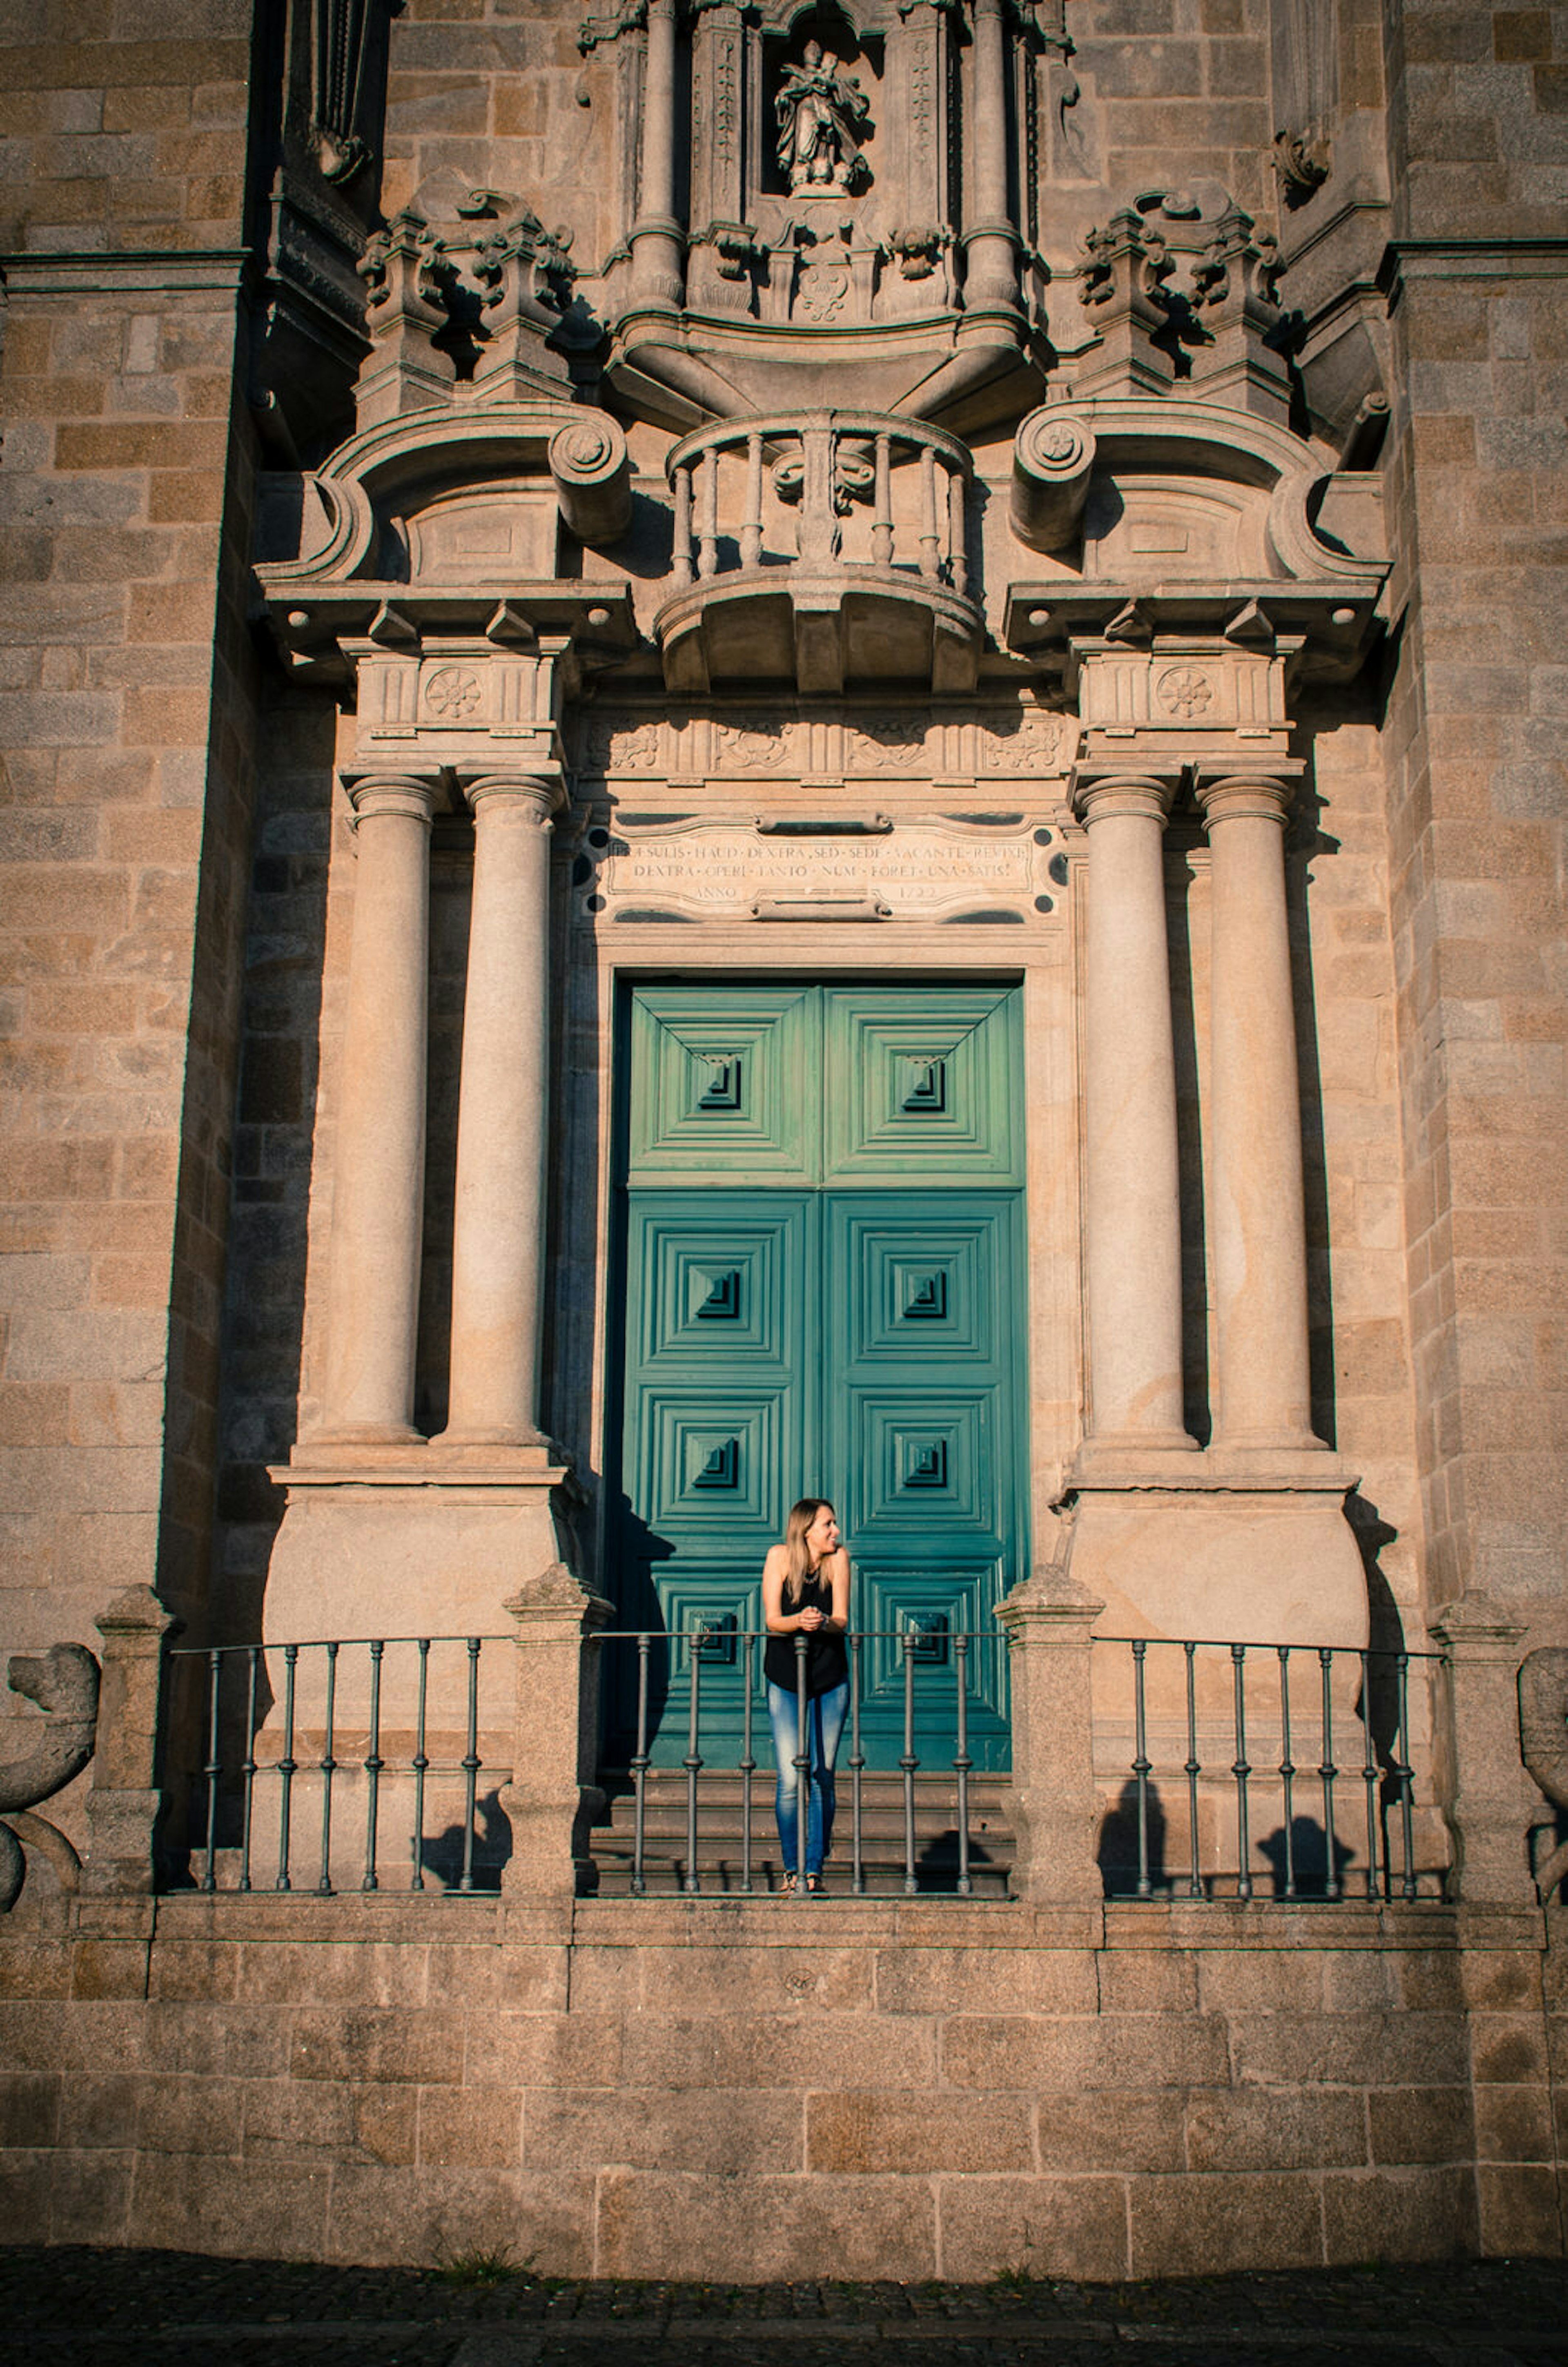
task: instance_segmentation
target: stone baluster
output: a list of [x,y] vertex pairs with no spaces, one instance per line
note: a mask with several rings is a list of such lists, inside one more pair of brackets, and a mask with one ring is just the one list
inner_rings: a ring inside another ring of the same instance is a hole
[[323,1436],[345,1443],[394,1444],[416,1440],[412,1420],[423,1208],[426,1082],[430,840],[435,786],[415,776],[375,776],[351,784],[357,848],[353,940],[343,1047],[334,1181]]
[[1289,774],[1204,779],[1198,789],[1212,849],[1210,1256],[1217,1337],[1213,1443],[1216,1447],[1290,1451],[1322,1447],[1311,1431],[1303,1188],[1297,1058],[1283,860],[1283,832],[1293,788]]
[[561,798],[559,782],[550,777],[494,776],[467,786],[476,821],[474,878],[465,1004],[457,1159],[449,1416],[442,1444],[545,1444],[536,1408],[545,1188],[547,1048],[550,817]]
[[1147,776],[1086,773],[1081,767],[1075,783],[1076,807],[1089,834],[1086,1016],[1088,1297],[1092,1420],[1087,1456],[1195,1448],[1183,1425],[1180,1227],[1174,1055],[1167,941],[1163,835],[1173,784]]

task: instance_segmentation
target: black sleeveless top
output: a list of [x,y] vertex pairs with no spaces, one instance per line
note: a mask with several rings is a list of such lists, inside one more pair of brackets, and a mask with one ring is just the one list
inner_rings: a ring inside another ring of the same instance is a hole
[[[848,1681],[848,1663],[844,1634],[836,1629],[818,1629],[804,1636],[807,1650],[807,1685],[808,1695],[815,1697]],[[764,1656],[764,1671],[769,1681],[795,1693],[796,1686],[796,1633],[768,1636]],[[798,1602],[784,1606],[789,1614],[812,1606],[830,1616],[832,1609],[832,1586],[818,1570],[805,1577]]]

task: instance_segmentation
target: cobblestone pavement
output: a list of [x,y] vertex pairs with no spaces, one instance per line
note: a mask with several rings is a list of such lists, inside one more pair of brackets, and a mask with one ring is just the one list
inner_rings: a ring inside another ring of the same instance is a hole
[[1112,2360],[1131,2367],[1314,2367],[1328,2361],[1390,2367],[1568,2367],[1568,2266],[1559,2261],[1495,2261],[1181,2280],[1110,2287],[1036,2281],[973,2287],[812,2284],[739,2287],[547,2281],[512,2271],[465,2283],[457,2273],[223,2260],[159,2252],[0,2246],[0,2350],[9,2367],[169,2367],[210,2360],[260,2367],[633,2367],[647,2360],[690,2367],[1102,2367]]

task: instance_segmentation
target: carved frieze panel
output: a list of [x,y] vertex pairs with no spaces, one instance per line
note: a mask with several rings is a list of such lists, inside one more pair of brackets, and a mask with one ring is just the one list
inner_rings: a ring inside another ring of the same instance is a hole
[[503,742],[509,761],[555,761],[556,733],[552,709],[557,697],[554,664],[550,659],[461,648],[420,655],[360,654],[358,661],[356,755],[362,763],[401,755],[425,763],[466,764],[483,761],[488,743]]
[[912,705],[865,708],[826,716],[792,714],[781,708],[709,715],[688,709],[600,709],[580,717],[572,759],[579,784],[587,793],[604,782],[818,782],[862,780],[892,784],[1009,782],[1016,790],[1047,783],[1056,791],[1077,752],[1077,719],[1043,708],[1011,706],[957,714]]
[[1265,733],[1285,726],[1285,660],[1279,655],[1165,651],[1155,653],[1101,654],[1083,669],[1078,690],[1085,729],[1109,730],[1153,727],[1207,732],[1216,730]]

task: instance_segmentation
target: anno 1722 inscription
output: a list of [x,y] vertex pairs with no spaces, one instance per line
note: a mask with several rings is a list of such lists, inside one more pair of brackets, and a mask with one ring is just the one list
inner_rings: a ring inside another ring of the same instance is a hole
[[604,833],[604,844],[588,850],[601,857],[589,890],[589,909],[610,918],[666,912],[706,919],[789,920],[959,918],[968,913],[1011,917],[1051,911],[1055,900],[1049,869],[1054,832],[1030,824],[992,825],[941,820],[893,825],[878,816],[861,828],[826,835],[777,824],[689,821]]

